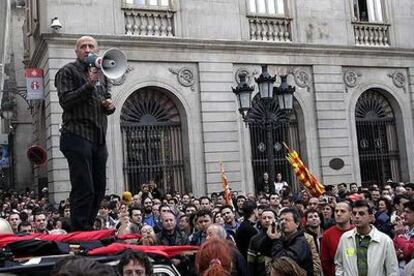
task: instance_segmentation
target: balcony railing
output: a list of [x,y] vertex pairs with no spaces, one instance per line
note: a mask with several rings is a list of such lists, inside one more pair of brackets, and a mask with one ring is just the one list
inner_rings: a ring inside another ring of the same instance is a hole
[[390,24],[383,23],[361,22],[353,22],[355,40],[355,44],[359,46],[370,46],[385,47],[390,46],[390,42],[389,35]]
[[171,9],[167,8],[163,9],[159,8],[155,8],[135,7],[128,5],[129,6],[124,5],[122,9],[123,9],[125,26],[125,34],[133,36],[146,36],[169,37],[175,37],[174,18],[175,11]]
[[248,15],[249,26],[250,32],[250,39],[254,41],[260,41],[283,42],[292,42],[292,29],[291,24],[292,18],[284,17],[264,17],[260,16]]

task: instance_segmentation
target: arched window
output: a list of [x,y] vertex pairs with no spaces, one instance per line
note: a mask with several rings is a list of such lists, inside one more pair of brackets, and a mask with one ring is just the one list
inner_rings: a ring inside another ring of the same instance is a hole
[[362,184],[368,185],[372,183],[383,184],[389,179],[396,181],[400,181],[400,171],[398,142],[396,134],[396,124],[393,110],[387,99],[377,90],[368,90],[361,95],[356,105],[355,115],[356,119],[357,138],[359,155],[361,178]]
[[190,191],[189,183],[186,179],[184,171],[185,167],[184,165],[181,121],[180,114],[175,104],[164,89],[153,87],[147,87],[139,90],[132,94],[127,100],[122,108],[121,117],[121,126],[124,161],[123,159],[124,177],[127,188],[132,192],[138,192],[141,184],[147,183],[153,178],[161,189],[166,192],[186,192]]
[[296,150],[300,155],[301,151],[297,115],[300,110],[298,102],[294,99],[294,111],[289,114],[287,114],[279,109],[277,98],[270,100],[261,100],[258,94],[253,99],[252,104],[252,108],[248,115],[248,120],[249,124],[252,155],[252,164],[255,188],[256,192],[261,191],[263,182],[263,175],[266,171],[270,174],[273,169],[275,174],[272,177],[275,181],[276,173],[281,173],[283,180],[289,183],[294,191],[298,190],[297,180],[286,158],[286,152],[283,145],[283,142],[287,143],[291,148]]

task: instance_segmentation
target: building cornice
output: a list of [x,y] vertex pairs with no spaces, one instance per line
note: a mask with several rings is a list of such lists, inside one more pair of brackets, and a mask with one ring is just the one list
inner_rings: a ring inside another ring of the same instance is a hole
[[[173,37],[170,38],[125,36],[101,35],[94,35],[101,47],[116,47],[129,50],[140,49],[151,49],[182,52],[194,52],[217,53],[233,55],[238,54],[243,56],[248,55],[272,55],[295,56],[313,56],[330,58],[334,57],[353,58],[369,58],[387,60],[395,58],[406,61],[410,60],[414,61],[414,49],[400,48],[349,46],[304,44],[244,41],[209,40],[193,39],[185,39]],[[31,60],[31,64],[38,64],[40,58],[49,47],[59,46],[61,48],[73,48],[76,41],[82,34],[59,34],[45,33],[40,36],[40,40]],[[239,59],[233,62],[240,63]]]

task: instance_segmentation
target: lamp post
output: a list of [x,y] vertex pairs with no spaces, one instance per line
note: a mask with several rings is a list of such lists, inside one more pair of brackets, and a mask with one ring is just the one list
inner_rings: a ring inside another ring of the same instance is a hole
[[[269,183],[273,183],[276,173],[273,150],[273,139],[272,134],[273,130],[279,127],[285,120],[288,121],[290,112],[293,110],[293,95],[295,91],[295,87],[288,85],[287,80],[287,76],[281,76],[281,83],[279,87],[274,87],[276,76],[271,76],[268,71],[266,65],[262,65],[262,74],[255,80],[258,85],[260,98],[259,101],[264,105],[263,118],[250,118],[249,114],[252,108],[252,93],[255,89],[249,86],[246,81],[246,74],[242,72],[239,76],[240,81],[237,87],[233,89],[239,103],[239,111],[246,125],[251,124],[255,124],[259,125],[266,130],[266,153],[269,177]],[[280,119],[276,123],[272,113],[271,106],[274,100],[274,96],[277,96],[278,105],[280,110],[284,113],[284,119]]]
[[1,166],[2,173],[2,177],[1,181],[3,185],[7,186],[7,188],[14,188],[13,181],[13,173],[12,142],[11,136],[13,135],[12,121],[15,115],[14,110],[15,103],[6,94],[2,101],[0,108],[0,115],[4,120],[4,130],[7,135],[8,145],[7,151],[8,149],[8,161],[6,164],[2,163]]

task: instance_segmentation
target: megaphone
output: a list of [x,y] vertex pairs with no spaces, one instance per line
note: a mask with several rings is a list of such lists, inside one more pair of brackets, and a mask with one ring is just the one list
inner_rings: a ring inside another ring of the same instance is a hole
[[101,57],[93,53],[89,53],[88,57],[87,57],[86,61],[91,67],[95,67],[100,68],[103,74],[108,78],[112,80],[116,80],[122,77],[125,73],[127,69],[127,59],[125,54],[120,50],[116,48],[112,48],[105,51]]

